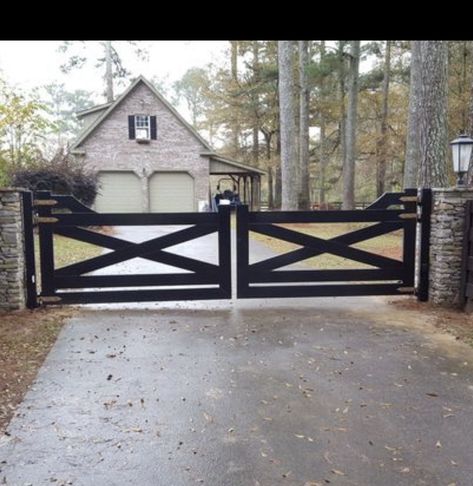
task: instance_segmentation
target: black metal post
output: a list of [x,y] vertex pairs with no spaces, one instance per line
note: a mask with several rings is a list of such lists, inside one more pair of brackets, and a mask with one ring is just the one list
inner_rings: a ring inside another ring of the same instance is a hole
[[228,205],[220,205],[218,208],[219,213],[218,232],[219,258],[220,284],[220,288],[223,292],[222,298],[232,298],[231,258],[231,247],[230,206]]
[[[415,277],[415,263],[416,241],[416,220],[406,220],[404,225],[403,240],[403,263],[405,270],[405,276],[403,284],[407,287],[414,287]],[[417,205],[417,201],[407,201],[403,203],[406,210],[410,213],[416,213]],[[417,189],[410,188],[404,191],[406,197],[417,197]]]
[[32,193],[29,191],[24,191],[22,194],[23,229],[24,234],[25,270],[26,296],[26,308],[33,309],[38,307],[37,296],[36,278],[35,259],[35,255],[33,213],[33,208]]
[[420,220],[421,229],[420,240],[420,250],[419,283],[417,293],[418,300],[423,302],[428,301],[429,295],[429,277],[430,255],[430,244],[431,222],[432,200],[432,194],[431,189],[420,189],[420,207],[421,211]]
[[[40,257],[41,281],[41,296],[54,296],[55,291],[54,282],[54,260],[53,237],[53,231],[50,223],[40,222],[38,223],[39,233]],[[39,218],[51,218],[51,206],[47,205],[38,205],[38,214]],[[36,193],[36,199],[41,200],[47,200],[51,199],[51,195],[49,191],[40,191]]]
[[244,298],[249,284],[248,265],[249,267],[249,245],[248,212],[248,205],[237,206],[237,273],[237,298]]

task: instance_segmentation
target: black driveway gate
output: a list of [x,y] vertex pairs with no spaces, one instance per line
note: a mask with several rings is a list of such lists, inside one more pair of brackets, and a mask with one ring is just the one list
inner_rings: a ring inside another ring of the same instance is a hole
[[[238,208],[237,219],[237,298],[246,298],[384,295],[414,294],[416,236],[416,221],[421,222],[420,252],[421,256],[419,284],[417,292],[419,300],[427,300],[428,284],[428,253],[430,225],[430,191],[407,190],[401,193],[386,193],[364,210],[273,212],[249,212],[246,206]],[[298,245],[302,248],[255,263],[249,264],[249,235],[251,231]],[[374,223],[367,227],[326,240],[289,229],[279,225],[288,223]],[[324,253],[328,253],[367,265],[372,268],[364,269],[277,270],[283,267]],[[403,230],[403,252],[402,261],[356,248],[352,245],[398,230]],[[290,285],[296,283],[305,285]]]
[[[36,221],[38,226],[41,267],[41,291],[39,295],[40,302],[50,304],[100,303],[187,300],[231,299],[230,208],[222,205],[218,213],[141,213],[99,214],[83,205],[71,196],[52,195],[42,190],[33,202],[38,214]],[[54,264],[54,234],[113,250],[114,251],[57,269]],[[146,225],[192,225],[184,229],[140,243],[134,243],[95,231],[89,227],[111,225],[129,226]],[[117,275],[84,275],[93,271],[137,257],[181,268],[193,273],[172,273]],[[166,248],[204,236],[218,232],[218,265],[212,264],[166,251]],[[153,286],[178,286],[178,288],[144,289],[123,289],[129,287],[148,287]],[[101,290],[104,288],[114,288],[114,290]],[[82,289],[77,292],[70,289]]]
[[[106,303],[152,301],[226,299],[232,298],[231,268],[230,207],[221,205],[218,213],[119,213],[98,214],[70,196],[58,196],[42,190],[31,202],[31,193],[24,193],[26,272],[28,287],[28,307],[36,307],[37,300],[45,304]],[[365,210],[345,211],[249,212],[247,206],[239,206],[237,213],[237,298],[384,295],[417,294],[419,300],[428,300],[428,278],[431,192],[427,189],[385,194]],[[54,234],[113,250],[99,256],[58,268],[54,264]],[[142,225],[181,225],[189,227],[138,244],[95,231],[91,226],[117,226]],[[95,275],[89,273],[137,257],[183,269],[189,273],[128,274],[124,275]],[[251,264],[249,260],[249,231],[288,241],[301,247],[293,251]],[[212,264],[167,251],[169,247],[210,234],[218,232],[218,264]],[[373,223],[368,226],[330,239],[320,239],[280,225],[288,223]],[[400,260],[359,249],[353,245],[394,231],[403,231],[403,254]],[[370,268],[346,269],[289,270],[281,268],[324,253],[328,253],[364,264]],[[34,207],[37,212],[35,219],[38,227],[41,264],[41,292],[37,296],[34,278],[34,255],[32,215]],[[419,221],[421,232],[419,247],[419,280],[415,290],[416,226]]]

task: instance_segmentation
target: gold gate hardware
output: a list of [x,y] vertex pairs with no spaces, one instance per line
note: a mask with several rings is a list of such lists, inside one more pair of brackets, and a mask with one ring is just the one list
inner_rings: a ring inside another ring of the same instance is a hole
[[34,201],[33,199],[33,206],[54,206],[58,204],[58,201],[53,199],[45,199],[43,200],[39,199],[40,200],[35,199]]
[[33,220],[34,224],[45,223],[55,223],[59,221],[59,219],[54,217],[42,217],[38,216],[33,218]]
[[396,290],[401,293],[414,293],[415,289],[414,287],[401,287]]
[[417,214],[415,213],[401,213],[403,214],[399,214],[399,218],[404,219],[415,219],[417,218]]
[[51,303],[58,302],[62,301],[62,298],[57,296],[39,296],[38,299],[41,303]]
[[418,197],[416,196],[403,196],[398,199],[402,202],[418,202]]

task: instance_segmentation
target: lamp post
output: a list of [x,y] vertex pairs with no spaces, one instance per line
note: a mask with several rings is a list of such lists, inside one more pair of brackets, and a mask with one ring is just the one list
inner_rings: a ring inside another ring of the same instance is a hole
[[464,180],[464,176],[468,170],[472,152],[473,146],[473,139],[463,134],[457,138],[450,143],[452,150],[453,168],[458,177],[457,180],[457,186],[462,187],[466,185]]

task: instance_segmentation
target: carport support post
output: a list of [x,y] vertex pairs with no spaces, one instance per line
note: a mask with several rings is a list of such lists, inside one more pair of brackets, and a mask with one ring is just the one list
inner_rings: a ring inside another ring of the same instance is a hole
[[23,211],[23,190],[14,188],[2,188],[0,191],[0,311],[4,311],[23,310],[27,304],[26,283],[25,249]]
[[443,307],[462,307],[465,297],[461,295],[462,285],[461,271],[462,263],[463,242],[465,227],[466,204],[468,200],[473,200],[473,189],[455,187],[446,189],[432,189],[433,205],[432,203],[431,226],[430,255],[429,300],[433,303]]

